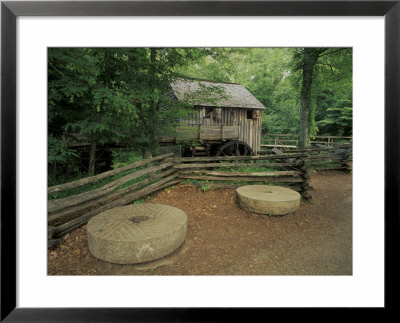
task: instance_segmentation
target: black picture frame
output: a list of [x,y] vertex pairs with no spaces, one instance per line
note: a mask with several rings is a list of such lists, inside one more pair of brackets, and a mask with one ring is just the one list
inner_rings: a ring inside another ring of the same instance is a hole
[[16,131],[16,20],[18,16],[384,16],[385,22],[385,179],[385,310],[395,309],[395,298],[390,291],[399,285],[393,255],[398,255],[399,237],[399,159],[400,151],[399,147],[400,67],[400,1],[259,1],[81,1],[75,2],[39,1],[5,1],[1,3],[1,287],[1,321],[10,322],[85,322],[89,321],[106,322],[151,321],[155,322],[168,321],[235,321],[239,318],[238,311],[249,311],[254,320],[262,309],[240,309],[216,308],[212,309],[162,308],[34,308],[16,308],[16,268]]

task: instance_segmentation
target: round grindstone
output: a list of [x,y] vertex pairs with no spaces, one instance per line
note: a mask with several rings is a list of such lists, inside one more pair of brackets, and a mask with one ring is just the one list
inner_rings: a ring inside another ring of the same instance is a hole
[[300,194],[293,190],[284,187],[263,185],[249,185],[237,188],[236,194],[239,205],[244,209],[255,213],[273,215],[283,215],[296,211],[300,205]]
[[91,219],[87,225],[87,232],[89,249],[93,256],[109,262],[121,264],[132,264],[145,262],[160,258],[169,254],[179,247],[184,242],[187,231],[187,218],[185,213],[180,209],[166,205],[156,204],[139,204],[114,208],[101,213]]

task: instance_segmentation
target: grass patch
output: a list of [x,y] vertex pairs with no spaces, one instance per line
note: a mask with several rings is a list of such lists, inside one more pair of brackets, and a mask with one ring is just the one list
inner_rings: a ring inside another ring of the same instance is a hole
[[208,181],[204,181],[206,182],[206,184],[202,184],[201,186],[201,190],[204,192],[205,192],[211,189],[211,187],[208,183]]
[[130,164],[143,159],[142,156],[135,151],[124,149],[112,149],[113,166],[113,170]]

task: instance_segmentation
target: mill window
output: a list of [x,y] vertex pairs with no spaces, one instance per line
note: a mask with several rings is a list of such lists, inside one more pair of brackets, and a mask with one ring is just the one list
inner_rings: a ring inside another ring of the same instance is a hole
[[247,119],[253,119],[253,110],[247,110]]
[[213,108],[211,107],[206,107],[205,110],[205,114],[204,118],[209,118],[207,119],[211,118],[211,116],[213,112]]

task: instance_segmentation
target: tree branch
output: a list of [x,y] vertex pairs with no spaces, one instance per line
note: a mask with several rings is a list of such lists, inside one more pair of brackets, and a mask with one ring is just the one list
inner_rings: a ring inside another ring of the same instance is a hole
[[325,53],[321,55],[321,54],[318,56],[319,58],[323,56],[330,55],[337,52],[348,49],[346,48],[339,48],[339,49],[332,51],[329,52],[325,52]]

